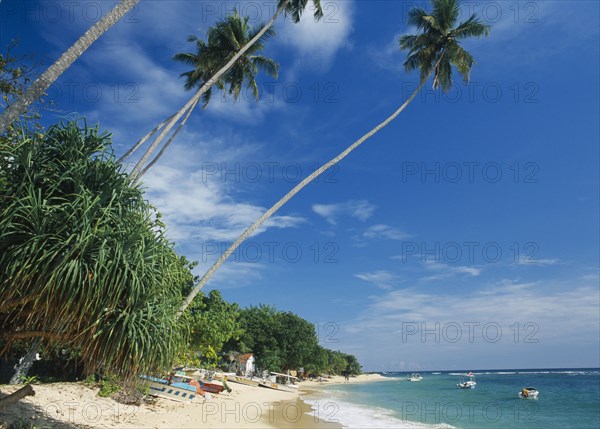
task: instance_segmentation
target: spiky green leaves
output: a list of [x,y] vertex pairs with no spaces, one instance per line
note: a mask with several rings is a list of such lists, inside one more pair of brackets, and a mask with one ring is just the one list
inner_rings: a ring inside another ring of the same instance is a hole
[[467,20],[459,24],[460,8],[456,0],[431,0],[432,6],[432,13],[427,13],[424,9],[414,8],[409,13],[409,24],[415,26],[420,33],[416,35],[404,35],[399,42],[401,50],[408,50],[408,55],[404,64],[406,71],[419,70],[421,81],[426,79],[433,73],[433,85],[434,89],[439,87],[445,92],[451,88],[453,66],[467,83],[469,79],[471,67],[474,63],[473,57],[459,45],[459,40],[469,37],[480,37],[489,35],[490,27],[481,22],[474,14]]
[[[181,74],[186,77],[185,89],[190,89],[202,86],[238,52],[244,46],[257,35],[264,25],[250,26],[248,17],[241,17],[235,9],[232,14],[208,30],[206,42],[195,36],[190,36],[188,40],[196,44],[196,53],[180,53],[175,55],[174,59],[188,65],[192,65],[194,69]],[[258,41],[251,46],[221,78],[215,85],[218,89],[225,90],[236,100],[240,97],[244,85],[255,100],[260,95],[256,78],[261,71],[275,78],[278,76],[279,65],[275,61],[260,54],[264,49],[264,42],[276,34],[269,28]],[[203,95],[204,107],[209,103],[212,93],[212,87]]]
[[130,179],[115,162],[110,147],[110,136],[72,122],[51,128],[41,140],[30,138],[25,132],[19,142],[1,149],[0,183],[6,183],[0,190],[0,323],[0,342],[9,346],[12,339],[42,336],[50,344],[80,349],[82,358],[90,370],[99,366],[126,375],[168,366],[182,343],[182,327],[177,320],[176,311],[181,301],[181,290],[189,283],[191,275],[184,261],[177,256],[162,232],[162,225],[139,189],[131,186]]
[[[278,4],[278,8],[284,6],[286,15],[291,16],[294,23],[299,22],[308,4],[309,0],[280,0]],[[312,0],[312,6],[314,10],[313,16],[315,20],[320,20],[323,16],[323,12],[320,0]]]

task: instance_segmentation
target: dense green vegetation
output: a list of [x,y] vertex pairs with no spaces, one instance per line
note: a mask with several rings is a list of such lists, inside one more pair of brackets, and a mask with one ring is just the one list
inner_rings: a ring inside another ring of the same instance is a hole
[[185,328],[176,318],[184,287],[188,286],[192,276],[184,260],[174,252],[154,209],[145,201],[141,190],[131,186],[129,177],[115,161],[110,146],[110,136],[82,123],[71,122],[54,126],[40,137],[24,129],[17,139],[0,147],[0,268],[0,338],[3,350],[9,350],[15,341],[42,337],[47,345],[60,344],[79,350],[81,359],[90,371],[102,365],[105,371],[118,371],[124,375],[168,367],[184,340]]
[[303,367],[306,373],[318,374],[323,372],[335,374],[340,374],[346,371],[357,375],[361,370],[360,366],[354,356],[323,348],[318,343],[317,333],[314,325],[291,312],[278,311],[274,307],[262,305],[257,307],[253,306],[240,311],[239,316],[243,332],[237,340],[233,339],[225,346],[225,350],[235,350],[243,353],[252,352],[256,358],[256,364],[259,369],[278,371],[295,370]]

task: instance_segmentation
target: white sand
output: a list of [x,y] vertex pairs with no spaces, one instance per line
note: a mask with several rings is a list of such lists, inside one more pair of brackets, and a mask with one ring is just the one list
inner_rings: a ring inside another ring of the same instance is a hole
[[[23,426],[63,427],[126,428],[227,428],[237,427],[246,428],[298,427],[307,428],[340,427],[340,425],[326,423],[306,413],[311,408],[300,400],[299,394],[231,383],[232,392],[213,395],[209,402],[199,398],[196,402],[187,404],[156,397],[153,403],[139,406],[129,406],[121,404],[109,398],[102,398],[97,396],[98,389],[88,387],[80,383],[56,383],[54,384],[34,385],[35,396],[30,396],[9,407],[0,410],[0,428],[8,427],[9,423],[21,422]],[[4,395],[14,392],[21,386],[0,386],[0,391]],[[370,381],[375,377],[368,376],[353,378],[351,382]],[[310,389],[319,385],[319,383],[303,382],[300,387]],[[343,377],[339,377],[329,382],[344,382]]]

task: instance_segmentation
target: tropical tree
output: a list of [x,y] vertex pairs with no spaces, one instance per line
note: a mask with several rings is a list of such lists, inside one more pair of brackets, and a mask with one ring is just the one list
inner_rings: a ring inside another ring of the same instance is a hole
[[121,0],[118,4],[105,15],[95,24],[91,27],[41,75],[29,86],[25,92],[0,115],[0,133],[18,119],[19,115],[23,114],[29,105],[45,94],[46,90],[55,82],[66,69],[101,36],[111,27],[115,24],[141,0]]
[[74,122],[52,127],[41,136],[24,131],[18,140],[0,146],[0,295],[0,355],[7,354],[16,343],[41,339],[45,347],[59,346],[78,350],[88,372],[101,366],[106,373],[116,372],[124,376],[168,367],[185,341],[186,328],[176,314],[184,292],[190,289],[194,281],[188,262],[178,256],[164,234],[164,226],[139,189],[131,185],[130,177],[115,160],[110,146],[110,135]]
[[466,21],[459,23],[460,9],[457,0],[431,0],[432,11],[428,13],[423,8],[414,8],[409,13],[409,24],[417,28],[418,34],[402,36],[399,41],[400,49],[409,51],[404,66],[406,71],[418,70],[420,74],[420,84],[405,102],[387,118],[357,140],[339,154],[304,179],[270,208],[238,237],[232,245],[220,256],[199,281],[181,305],[180,312],[184,311],[197,294],[217,270],[241,244],[245,240],[280,208],[313,180],[346,157],[354,150],[394,120],[416,96],[429,79],[433,75],[433,87],[447,92],[452,86],[452,71],[454,67],[463,78],[465,82],[469,81],[471,68],[474,63],[473,57],[460,46],[460,41],[470,37],[480,37],[489,35],[490,27],[482,22],[474,13]]
[[[187,40],[195,44],[196,52],[188,53],[179,53],[174,56],[175,60],[195,68],[182,74],[186,79],[184,87],[188,90],[204,86],[224,63],[228,62],[235,54],[262,30],[263,25],[252,27],[248,25],[249,17],[241,17],[235,9],[225,20],[219,22],[207,32],[207,42],[195,36],[190,36]],[[268,29],[231,67],[214,85],[221,90],[227,90],[234,100],[238,100],[245,85],[251,92],[252,96],[257,100],[259,96],[259,92],[256,77],[259,71],[263,71],[275,79],[278,74],[279,65],[273,60],[259,54],[264,48],[264,42],[275,34],[273,29]],[[197,101],[191,107],[178,127],[156,157],[142,170],[141,169],[151,153],[149,149],[135,166],[131,175],[137,180],[150,168],[155,164],[166,149],[172,142],[187,120],[196,105]],[[213,89],[211,85],[202,95],[203,107],[207,106],[211,98]]]
[[[183,105],[181,109],[159,124],[139,141],[122,157],[118,160],[121,162],[136,151],[140,147],[150,138],[160,131],[160,132],[134,168],[131,174],[134,179],[138,178],[143,165],[148,161],[150,157],[181,118],[188,110],[194,109],[198,102],[211,87],[219,82],[223,76],[252,46],[263,38],[264,34],[268,32],[281,14],[289,15],[295,23],[299,22],[310,0],[279,0],[277,9],[275,13],[267,23],[244,45],[239,47],[239,50],[206,81],[202,85],[190,99]],[[323,15],[323,11],[321,5],[321,0],[311,0],[314,7],[314,19],[319,20]]]
[[208,356],[214,365],[225,343],[231,340],[237,340],[243,332],[240,321],[240,312],[237,304],[225,302],[218,290],[213,290],[207,295],[199,295],[188,309],[182,318],[183,324],[187,326],[190,332],[188,345],[182,350],[179,360],[187,364],[191,362],[195,364],[201,362],[194,362],[197,358],[197,353],[201,354],[205,364]]

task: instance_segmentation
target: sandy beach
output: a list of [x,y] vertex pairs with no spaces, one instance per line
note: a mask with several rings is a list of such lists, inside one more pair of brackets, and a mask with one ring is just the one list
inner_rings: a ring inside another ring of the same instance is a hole
[[[386,378],[378,374],[364,374],[346,381],[342,376],[333,377],[324,382],[310,381],[301,382],[298,394],[231,383],[232,392],[213,395],[210,400],[198,399],[193,403],[180,403],[166,399],[150,397],[149,401],[139,406],[124,405],[112,399],[97,396],[99,388],[91,388],[81,383],[62,383],[34,385],[35,395],[28,397],[15,404],[0,410],[1,428],[12,426],[29,427],[36,426],[64,428],[84,427],[105,428],[227,428],[235,427],[250,428],[294,427],[311,428],[341,428],[339,424],[326,422],[318,416],[309,414],[311,407],[302,401],[301,396],[326,385],[341,383],[358,383],[378,381]],[[16,390],[21,386],[0,386],[3,396]]]

